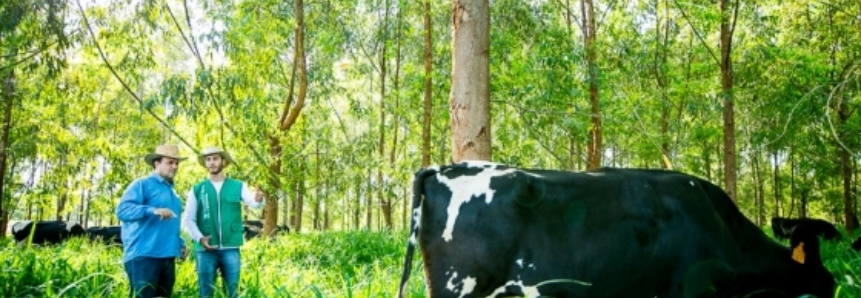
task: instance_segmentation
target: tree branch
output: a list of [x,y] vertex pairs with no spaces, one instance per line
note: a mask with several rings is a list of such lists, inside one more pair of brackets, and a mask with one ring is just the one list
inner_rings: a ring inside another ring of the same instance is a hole
[[696,36],[707,50],[710,55],[714,60],[717,65],[721,64],[720,60],[708,45],[700,33],[696,28],[687,15],[684,9],[678,4],[677,0],[673,0],[673,2],[676,6],[686,21],[694,32]]
[[176,131],[150,109],[144,106],[143,100],[142,100],[132,91],[130,87],[118,74],[114,68],[107,59],[103,50],[99,44],[93,31],[90,25],[90,23],[80,3],[80,0],[76,0],[76,3],[79,9],[85,25],[93,40],[93,42],[101,58],[106,66],[112,74],[129,94],[144,108],[144,110],[154,118],[183,143],[191,149],[197,154],[199,151],[187,141]]

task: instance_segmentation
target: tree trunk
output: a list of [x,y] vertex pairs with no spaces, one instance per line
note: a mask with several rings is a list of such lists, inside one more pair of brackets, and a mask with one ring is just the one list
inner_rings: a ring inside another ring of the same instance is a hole
[[481,160],[490,161],[492,157],[491,142],[489,76],[489,52],[490,48],[489,33],[490,17],[489,0],[454,0],[453,7],[453,46],[452,79],[450,101],[450,111],[452,134],[452,158],[455,163],[465,160]]
[[799,216],[802,218],[807,218],[808,216],[808,211],[807,213],[808,205],[807,207],[808,199],[808,195],[810,191],[806,188],[800,190],[800,212]]
[[772,152],[773,161],[772,163],[773,177],[773,183],[774,205],[774,216],[781,217],[781,190],[780,167],[778,162],[779,154],[778,150],[777,151]]
[[362,206],[362,196],[364,195],[362,190],[365,184],[363,179],[367,178],[360,174],[357,178],[355,189],[354,202],[347,206],[351,206],[352,214],[352,223],[353,229],[360,229],[360,221]]
[[706,140],[704,140],[703,143],[704,161],[705,175],[708,180],[713,181],[712,168],[712,162],[711,155],[712,157],[712,152],[710,149],[709,142]]
[[795,181],[796,173],[795,153],[792,146],[790,144],[790,152],[789,156],[790,162],[790,201],[789,210],[786,214],[786,218],[787,217],[791,218],[795,208],[795,201],[797,196],[796,185]]
[[[853,234],[858,227],[858,221],[853,202],[855,195],[852,188],[852,179],[853,171],[851,158],[851,154],[843,145],[837,144],[839,151],[842,182],[843,194],[843,207],[846,233]],[[846,127],[851,113],[848,106],[842,96],[838,106],[838,113],[840,121],[840,127]],[[847,139],[848,135],[841,129],[839,133],[841,139]]]
[[321,164],[320,143],[318,139],[315,143],[315,164],[314,177],[316,182],[318,186],[314,188],[315,191],[312,214],[312,228],[316,231],[320,231],[322,226],[321,225],[321,212],[323,197],[323,193],[327,186],[320,182],[321,180]]
[[588,76],[587,77],[589,88],[589,95],[591,107],[588,148],[587,153],[587,170],[595,169],[601,166],[603,153],[602,140],[602,124],[600,107],[599,102],[599,71],[597,65],[597,52],[595,43],[596,37],[596,29],[594,15],[594,6],[592,0],[582,0],[581,5],[582,16],[585,23],[583,36],[586,52]]
[[431,116],[433,111],[432,107],[433,83],[433,54],[431,11],[431,0],[425,0],[424,5],[424,27],[425,31],[424,38],[424,87],[422,133],[422,167],[429,167],[431,156]]
[[[84,203],[82,203],[82,212],[83,222],[82,224],[85,229],[89,227],[90,218],[91,212],[91,202],[90,193],[88,192],[84,193],[82,190],[82,194]],[[96,226],[101,226],[100,224]]]
[[389,15],[390,9],[386,0],[385,15],[381,27],[382,47],[380,51],[379,65],[380,73],[380,120],[379,129],[378,152],[378,158],[380,165],[376,167],[377,174],[375,187],[377,199],[382,212],[382,216],[385,218],[387,226],[391,222],[390,213],[391,208],[385,196],[385,190],[386,186],[383,180],[384,162],[386,155],[385,147],[386,125],[386,94],[387,58],[386,56],[388,48],[388,29]]
[[68,196],[65,190],[61,192],[63,193],[59,195],[57,199],[57,205],[55,217],[55,220],[62,221],[64,220],[63,214],[65,210],[66,200],[67,202]]
[[760,158],[759,153],[753,151],[752,156],[752,168],[754,188],[754,196],[756,211],[756,224],[758,227],[762,227],[765,221],[764,218],[764,198],[762,185],[764,184],[762,172],[760,168]]
[[[840,140],[851,139],[846,131],[851,113],[845,97],[842,92],[836,92],[831,96],[838,101],[832,108],[836,111],[839,121],[838,139],[834,142],[839,152],[839,161],[841,172],[843,195],[843,213],[845,228],[848,234],[852,234],[858,227],[858,221],[853,204],[854,196],[851,184],[852,180],[853,170],[851,162],[851,153],[841,144]],[[841,68],[838,64],[837,52],[840,47],[839,37],[835,37],[831,44],[829,53],[831,65],[830,77],[832,81],[838,81],[843,79],[844,75],[840,74],[836,70]],[[827,10],[829,31],[834,31],[834,9],[828,6]]]
[[16,86],[16,81],[13,68],[7,75],[4,81],[4,87],[2,95],[3,107],[2,132],[0,132],[0,232],[0,240],[6,237],[5,233],[11,213],[6,208],[7,205],[12,205],[6,200],[11,200],[12,196],[7,194],[6,183],[6,170],[8,162],[8,156],[7,147],[9,147],[9,137],[12,126],[12,116]]
[[[290,218],[291,211],[290,213],[291,203],[290,196],[289,194],[284,197],[284,201],[280,204],[279,208],[281,208],[280,213],[281,211],[279,218],[281,222],[280,225],[285,225],[292,226],[291,217]],[[295,200],[291,200],[294,201],[295,203]]]
[[[304,5],[303,0],[295,0],[294,7],[296,16],[295,47],[293,67],[289,90],[282,111],[278,120],[276,132],[268,135],[271,161],[270,168],[270,176],[269,180],[272,194],[276,194],[280,190],[281,164],[280,156],[283,151],[278,134],[288,131],[297,120],[304,106],[308,83],[307,78],[306,60],[304,44]],[[278,197],[274,195],[267,195],[264,210],[264,233],[272,236],[272,231],[276,228],[278,215]],[[293,102],[295,81],[299,82],[295,102]]]
[[[372,231],[373,215],[374,208],[373,189],[369,187],[367,195],[363,197],[366,197],[365,204],[366,204],[365,209],[365,215],[366,229],[370,231],[371,229]],[[372,177],[371,169],[369,168],[367,173],[368,177]]]
[[733,77],[732,62],[731,58],[733,29],[730,22],[731,12],[733,17],[737,11],[737,7],[730,9],[730,0],[720,0],[719,3],[721,16],[720,35],[720,47],[721,59],[720,63],[723,110],[724,172],[725,189],[732,200],[737,203],[737,195],[736,184],[737,180],[736,159],[736,144],[734,118]]
[[[330,209],[328,204],[325,204],[323,208],[323,224],[322,228],[325,232],[326,231],[330,230]],[[329,179],[327,179],[325,183],[326,187],[326,192],[327,194],[331,192],[331,188],[332,186]]]
[[[664,70],[668,61],[667,57],[668,53],[667,47],[671,27],[670,18],[669,5],[664,5],[666,17],[662,37],[661,30],[655,30],[656,34],[656,43],[654,71],[657,86],[660,91],[662,99],[661,124],[661,149],[662,167],[666,169],[673,169],[672,164],[669,157],[670,153],[670,142],[671,138],[669,129],[670,127],[670,117],[672,110],[672,102],[669,95],[667,74]],[[657,17],[659,9],[659,1],[655,1],[656,20],[658,20],[658,26],[660,26],[660,17]]]
[[[400,94],[399,87],[399,81],[401,57],[401,32],[402,16],[400,7],[396,16],[397,23],[396,30],[396,46],[395,65],[393,81],[393,89],[395,96],[393,96],[394,109],[392,115],[393,124],[392,135],[392,145],[389,151],[389,165],[393,168],[396,162],[398,139],[398,133],[400,125],[398,114]],[[383,197],[383,203],[382,210],[386,226],[389,230],[393,230],[393,211],[394,213],[393,199],[384,192]]]
[[300,162],[299,178],[296,181],[296,199],[292,205],[291,223],[292,221],[291,231],[300,232],[302,231],[303,216],[304,204],[304,199],[306,195],[305,177],[306,171],[306,166],[304,162]]
[[282,176],[281,165],[282,165],[281,158],[282,149],[280,139],[275,135],[269,135],[268,137],[271,162],[269,166],[270,177],[268,178],[270,190],[266,192],[263,214],[264,228],[263,235],[271,235],[271,232],[278,223],[278,191],[281,190],[281,186],[280,177]]

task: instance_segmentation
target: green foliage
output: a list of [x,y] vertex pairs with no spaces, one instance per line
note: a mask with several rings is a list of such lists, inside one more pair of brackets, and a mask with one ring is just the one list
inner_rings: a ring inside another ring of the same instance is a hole
[[[296,200],[299,182],[306,186],[303,209],[286,212],[308,214],[311,207],[319,207],[323,213],[302,220],[340,229],[381,228],[380,222],[355,222],[369,211],[376,219],[382,215],[370,192],[380,191],[395,204],[396,229],[403,228],[411,175],[420,166],[424,88],[424,1],[326,1],[305,3],[305,45],[309,84],[306,105],[293,130],[280,132],[278,120],[286,105],[295,100],[294,65],[296,19],[294,1],[116,1],[104,4],[81,1],[83,12],[75,9],[77,2],[23,0],[0,3],[0,59],[0,78],[14,70],[16,95],[7,150],[9,160],[3,206],[14,208],[14,219],[38,213],[53,218],[60,194],[69,198],[62,215],[82,221],[81,206],[93,207],[92,219],[114,221],[111,211],[125,184],[150,172],[141,157],[163,142],[182,143],[183,155],[192,155],[203,146],[218,145],[228,149],[238,161],[227,174],[267,188],[274,160],[281,161],[280,189],[273,190],[287,206]],[[856,15],[858,2],[842,0],[820,2],[767,0],[754,2],[739,1],[733,49],[740,206],[752,211],[756,186],[777,197],[765,200],[766,213],[788,213],[802,191],[810,191],[811,215],[842,221],[843,200],[853,197],[843,193],[838,149],[844,146],[855,160],[861,146],[861,119],[856,112],[861,102],[861,42]],[[723,125],[717,47],[720,16],[715,5],[689,0],[642,0],[625,2],[597,2],[597,52],[606,166],[661,168],[664,154],[676,169],[723,183]],[[590,116],[580,1],[503,1],[491,4],[491,108],[494,161],[528,167],[583,170]],[[431,0],[432,55],[431,163],[449,163],[450,139],[448,99],[451,70],[451,6]],[[176,188],[181,192],[207,173],[193,162],[181,165]],[[775,153],[782,156],[776,164],[759,163],[781,174],[753,181],[754,160]],[[387,70],[385,98],[380,99],[380,73],[384,64]],[[280,156],[270,156],[270,136],[280,141]],[[385,149],[395,151],[383,157],[378,154],[381,133]],[[839,103],[845,103],[849,114],[838,114]],[[381,169],[383,182],[369,169]]]
[[[245,244],[242,249],[242,271],[240,291],[242,297],[370,297],[392,296],[396,293],[406,245],[403,235],[387,232],[366,232],[317,233],[279,237],[271,241],[255,239]],[[9,242],[0,242],[0,264],[6,269],[0,270],[0,297],[127,297],[128,281],[121,261],[122,248],[91,242],[85,239],[73,239],[61,245],[36,248],[19,247]],[[197,297],[197,279],[194,267],[194,253],[188,260],[177,264],[177,281],[173,297]],[[409,289],[413,294],[423,291],[423,278],[419,270],[414,270]]]

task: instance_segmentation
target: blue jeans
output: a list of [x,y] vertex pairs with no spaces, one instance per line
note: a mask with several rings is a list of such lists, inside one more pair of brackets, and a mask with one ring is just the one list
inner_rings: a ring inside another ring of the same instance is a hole
[[172,293],[175,280],[175,265],[174,258],[160,258],[141,257],[123,263],[130,282],[131,297],[139,298],[162,297],[170,297]]
[[197,251],[196,262],[200,292],[200,297],[205,298],[213,297],[213,293],[215,290],[216,271],[220,271],[226,296],[232,298],[237,297],[236,293],[240,278],[240,269],[241,263],[239,249],[227,249],[223,250]]

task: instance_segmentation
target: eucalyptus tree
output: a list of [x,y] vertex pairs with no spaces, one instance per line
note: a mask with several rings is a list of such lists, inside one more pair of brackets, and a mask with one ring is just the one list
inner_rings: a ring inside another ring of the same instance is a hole
[[433,113],[433,78],[432,74],[433,70],[433,33],[431,1],[425,0],[423,3],[423,10],[422,15],[424,34],[424,50],[423,54],[424,72],[422,118],[421,155],[422,157],[421,166],[425,167],[430,164],[431,156],[431,116]]
[[733,201],[737,201],[737,178],[736,127],[735,123],[733,89],[733,69],[732,58],[733,36],[735,30],[740,1],[724,0],[719,0],[720,26],[720,76],[722,107],[724,150],[724,187],[730,197]]
[[450,99],[450,111],[452,134],[452,159],[456,162],[469,159],[478,160],[492,160],[491,143],[490,100],[490,4],[488,0],[454,0],[452,12],[453,47],[452,66],[452,83]]
[[19,91],[19,84],[39,77],[52,78],[65,66],[65,50],[74,42],[76,30],[66,30],[68,7],[66,1],[57,0],[41,1],[21,0],[23,1],[7,1],[0,4],[0,18],[3,22],[0,26],[0,77],[2,84],[0,91],[0,100],[2,100],[2,131],[0,131],[0,229],[5,230],[9,218],[12,195],[9,191],[10,178],[14,173],[8,167],[23,160],[23,156],[29,153],[11,151],[19,140],[11,138],[16,135],[26,137],[15,133],[15,111],[21,107],[21,99],[31,95]]

